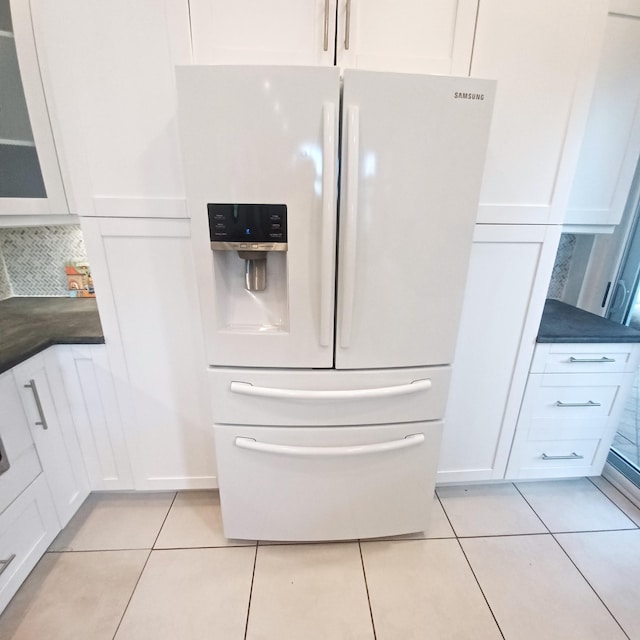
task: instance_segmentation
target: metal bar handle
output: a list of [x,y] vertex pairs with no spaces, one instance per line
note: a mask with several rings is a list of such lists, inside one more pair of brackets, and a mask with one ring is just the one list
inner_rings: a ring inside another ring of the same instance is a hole
[[426,438],[423,433],[409,435],[400,440],[364,445],[330,446],[305,446],[283,445],[259,442],[252,438],[236,437],[235,444],[238,448],[266,453],[279,454],[294,457],[347,457],[388,452],[414,447],[423,444]]
[[340,348],[349,348],[351,339],[355,286],[358,202],[359,164],[359,107],[351,105],[347,109],[347,177],[346,218],[344,224],[340,254],[341,258],[340,263],[342,278]]
[[561,408],[580,407],[597,407],[601,406],[601,403],[595,402],[590,400],[586,402],[574,403],[565,403],[560,400],[556,401],[556,406]]
[[344,43],[345,47],[345,50],[348,50],[350,45],[350,34],[351,12],[351,0],[346,0],[345,23],[345,39]]
[[616,361],[615,359],[604,356],[600,358],[576,358],[572,356],[568,359],[570,363],[615,363]]
[[16,557],[16,554],[13,554],[10,556],[5,560],[0,560],[0,576],[6,570],[11,563]]
[[569,455],[565,455],[549,456],[545,453],[542,453],[541,458],[543,460],[571,460],[584,459],[584,456],[573,452]]
[[329,0],[325,0],[324,7],[324,43],[323,47],[325,52],[328,51],[329,31]]
[[35,422],[35,425],[41,426],[46,431],[48,427],[39,395],[37,388],[36,383],[34,379],[30,379],[29,383],[24,385],[25,388],[29,388],[32,390],[40,420]]
[[428,391],[432,387],[431,379],[422,379],[407,384],[375,388],[339,390],[310,390],[275,388],[256,386],[246,382],[231,381],[230,392],[245,395],[278,399],[303,400],[315,401],[320,400],[353,400],[388,397],[393,397]]
[[333,289],[334,277],[335,216],[334,211],[336,196],[336,180],[335,161],[336,139],[335,104],[326,102],[323,106],[323,169],[321,239],[320,309],[320,345],[326,347],[332,342],[334,293]]

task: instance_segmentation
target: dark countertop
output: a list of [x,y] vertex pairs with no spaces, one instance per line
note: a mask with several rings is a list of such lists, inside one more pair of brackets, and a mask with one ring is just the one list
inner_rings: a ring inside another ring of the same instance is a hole
[[628,327],[577,308],[557,300],[548,299],[545,305],[537,339],[538,343],[635,343],[640,342],[640,331]]
[[0,374],[54,344],[96,344],[105,343],[95,299],[89,298],[65,298],[15,297],[0,301]]

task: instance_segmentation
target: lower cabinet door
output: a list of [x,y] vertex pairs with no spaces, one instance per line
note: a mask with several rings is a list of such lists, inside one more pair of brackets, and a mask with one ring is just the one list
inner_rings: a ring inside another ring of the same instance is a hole
[[20,394],[23,406],[46,480],[49,486],[61,527],[64,527],[75,513],[89,493],[89,485],[74,425],[71,416],[61,374],[53,350],[49,349],[14,367],[13,371]]
[[48,487],[43,475],[39,475],[36,479],[0,516],[0,611],[1,613],[60,530],[55,510]]
[[423,531],[428,524],[433,494],[442,423],[436,421],[401,424],[348,427],[272,427],[215,425],[215,431],[224,535],[229,538],[292,541],[331,540],[367,538]]

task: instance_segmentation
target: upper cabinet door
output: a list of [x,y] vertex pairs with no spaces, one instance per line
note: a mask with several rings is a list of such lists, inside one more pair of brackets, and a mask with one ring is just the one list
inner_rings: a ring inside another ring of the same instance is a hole
[[35,31],[48,100],[52,107],[54,131],[64,143],[63,168],[69,176],[70,197],[73,213],[113,217],[186,217],[176,118],[175,65],[191,62],[191,51],[188,0],[55,0],[31,0]]
[[612,225],[620,223],[640,154],[640,0],[623,1],[614,0],[611,4],[606,28],[604,45],[588,120],[565,222],[579,224],[603,224]]
[[469,72],[478,0],[440,0],[436,2],[426,2],[422,0],[339,0],[337,24],[337,65],[343,68],[466,76]]
[[561,223],[565,212],[587,115],[607,12],[607,0],[482,0],[479,7],[471,71],[471,76],[498,80],[498,88],[480,204],[478,223]]
[[268,2],[256,2],[252,0],[190,0],[194,59],[197,64],[245,64],[332,65],[334,60],[336,0],[272,0]]
[[342,369],[376,368],[446,364],[452,362],[465,283],[493,102],[495,83],[473,79],[346,70],[344,75],[340,209],[339,263],[338,268],[336,367]]
[[67,214],[68,208],[41,80],[39,63],[34,41],[29,0],[0,0],[0,114],[0,214],[13,215],[36,214]]

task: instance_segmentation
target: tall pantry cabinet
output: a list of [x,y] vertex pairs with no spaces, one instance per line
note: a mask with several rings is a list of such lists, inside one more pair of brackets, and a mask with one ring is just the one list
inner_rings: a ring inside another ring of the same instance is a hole
[[377,70],[465,75],[498,79],[498,88],[462,323],[459,336],[438,481],[475,480],[503,477],[565,207],[587,113],[606,12],[606,0],[444,0],[438,3],[415,0],[285,0],[271,3],[223,2],[216,0],[57,0],[31,0],[36,40],[56,139],[60,139],[64,180],[82,224],[93,268],[100,311],[121,405],[136,489],[216,486],[208,402],[202,387],[201,331],[194,320],[199,314],[176,126],[175,64],[321,64]]

